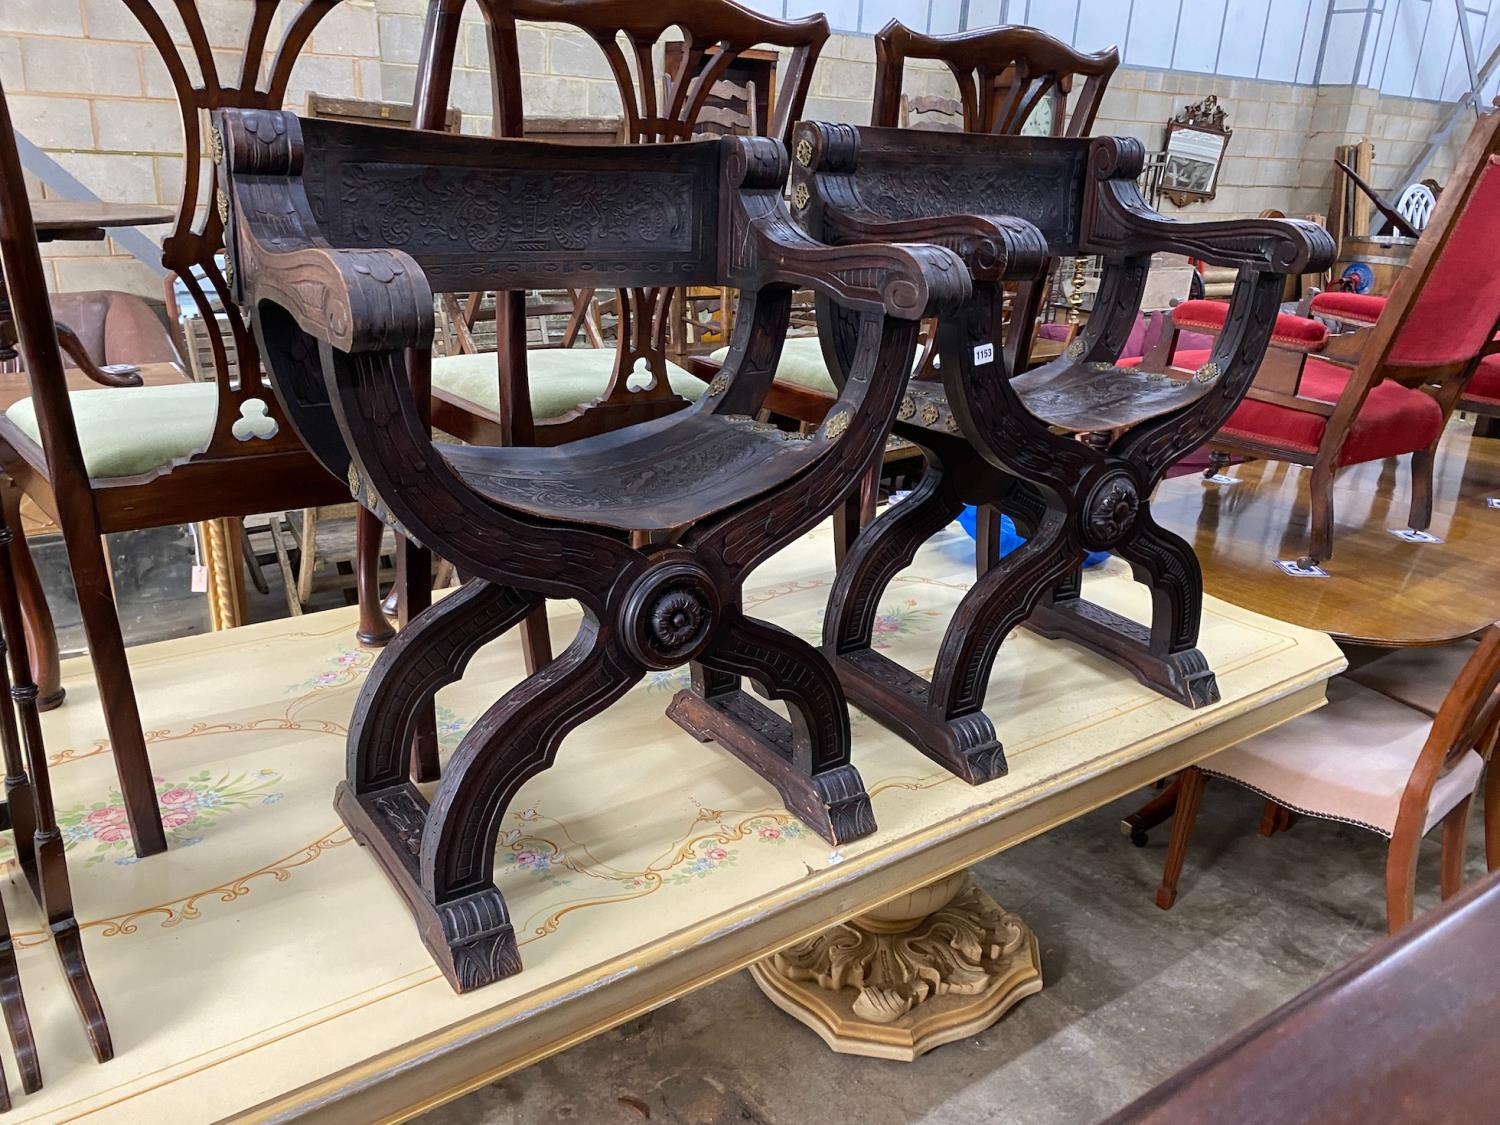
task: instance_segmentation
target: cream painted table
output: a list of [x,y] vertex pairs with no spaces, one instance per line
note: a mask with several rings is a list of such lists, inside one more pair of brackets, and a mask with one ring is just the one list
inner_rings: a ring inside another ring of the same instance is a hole
[[[9,865],[5,890],[48,1083],[38,1094],[19,1097],[9,1120],[195,1121],[304,1115],[346,1122],[402,1117],[467,1091],[906,894],[917,895],[874,917],[873,928],[900,928],[956,890],[955,911],[984,916],[961,879],[966,866],[1317,705],[1343,658],[1325,636],[1210,602],[1202,645],[1218,671],[1225,702],[1196,714],[1164,700],[1082,651],[1022,633],[1004,646],[988,701],[1008,750],[1010,774],[979,789],[966,787],[867,718],[855,717],[855,759],[872,795],[879,833],[836,851],[796,824],[757,776],[714,746],[700,746],[662,715],[682,676],[663,674],[572,736],[553,769],[530,782],[503,824],[498,874],[522,941],[523,973],[463,997],[455,996],[429,960],[398,897],[331,810],[352,702],[372,658],[351,646],[353,609],[136,648],[130,655],[172,849],[138,863],[128,849],[92,677],[79,661],[65,665],[70,704],[44,718],[86,950],[112,1025],[117,1058],[95,1066],[35,912]],[[972,546],[957,530],[936,539],[893,587],[877,632],[892,655],[921,669],[932,661],[946,616],[972,572]],[[749,586],[752,611],[815,637],[832,572],[829,533],[824,528],[769,563]],[[439,701],[441,734],[448,749],[501,685],[520,678],[520,651],[512,639],[491,647]],[[976,996],[1002,974],[1001,999],[1036,990],[1029,932],[995,907]],[[1089,578],[1091,596],[1137,616],[1148,610],[1143,590],[1109,574]],[[836,1021],[853,992],[824,1000]],[[560,606],[553,629],[566,634],[573,618]],[[807,964],[808,946],[787,956]]]

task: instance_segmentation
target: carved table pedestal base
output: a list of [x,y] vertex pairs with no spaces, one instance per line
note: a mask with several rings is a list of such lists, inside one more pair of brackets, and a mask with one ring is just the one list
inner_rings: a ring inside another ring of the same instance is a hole
[[773,1003],[814,1030],[834,1051],[910,1062],[936,1046],[972,1035],[995,1023],[1015,1002],[1043,988],[1036,938],[1020,918],[1003,910],[991,897],[976,887],[965,870],[929,885],[753,964],[749,972]]

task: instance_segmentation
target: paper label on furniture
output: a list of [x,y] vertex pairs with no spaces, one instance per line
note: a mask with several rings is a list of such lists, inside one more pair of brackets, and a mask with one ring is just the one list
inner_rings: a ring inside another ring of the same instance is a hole
[[1241,483],[1240,479],[1220,473],[1216,473],[1212,475],[1204,478],[1205,482],[1220,485],[1232,485]]
[[1277,560],[1275,565],[1288,575],[1292,577],[1323,578],[1329,577],[1329,572],[1316,565],[1304,568],[1297,560]]
[[974,364],[978,366],[993,363],[994,359],[994,347],[993,343],[985,343],[974,346]]
[[204,565],[195,565],[191,568],[190,591],[196,593],[206,593],[208,588],[208,568]]
[[1486,498],[1486,505],[1492,509],[1500,509],[1500,496],[1494,496]]
[[1443,544],[1443,539],[1428,532],[1414,529],[1393,529],[1388,529],[1389,533],[1406,542],[1417,544]]

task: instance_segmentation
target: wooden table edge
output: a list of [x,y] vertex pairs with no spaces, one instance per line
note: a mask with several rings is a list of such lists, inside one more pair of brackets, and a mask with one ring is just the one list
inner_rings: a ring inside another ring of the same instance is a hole
[[[1112,768],[1104,765],[1058,793],[966,825],[961,817],[926,829],[933,843],[814,889],[794,885],[759,906],[754,917],[734,919],[722,915],[658,941],[676,951],[646,973],[637,972],[640,951],[556,982],[524,1012],[497,1017],[494,1012],[481,1014],[266,1101],[225,1120],[240,1122],[319,1121],[398,1122],[428,1111],[742,969],[753,962],[871,908],[1001,852],[1250,737],[1323,706],[1327,681],[1345,666],[1341,657],[1334,657],[1298,676],[1290,690],[1271,688],[1246,699],[1246,710]],[[770,912],[790,921],[789,929],[771,941],[760,941],[756,921]]]

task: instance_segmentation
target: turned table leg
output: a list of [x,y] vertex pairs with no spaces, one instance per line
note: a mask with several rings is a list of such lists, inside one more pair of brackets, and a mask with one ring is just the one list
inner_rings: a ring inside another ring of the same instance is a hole
[[749,969],[758,986],[778,1007],[813,1029],[833,1051],[909,1062],[936,1046],[973,1035],[995,1023],[1013,1004],[1043,988],[1036,937],[1018,916],[1007,913],[962,870],[754,963]]

